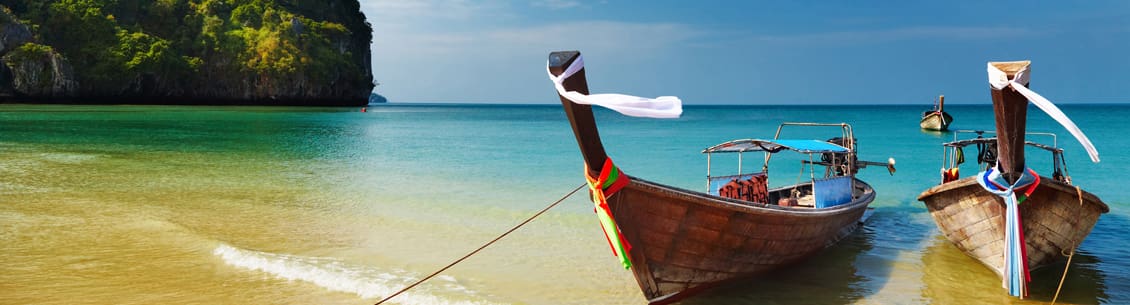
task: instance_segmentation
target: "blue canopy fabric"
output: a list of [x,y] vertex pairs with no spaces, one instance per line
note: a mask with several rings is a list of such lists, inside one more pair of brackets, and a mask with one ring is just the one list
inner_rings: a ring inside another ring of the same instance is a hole
[[823,153],[827,152],[836,153],[846,153],[850,151],[842,146],[827,142],[818,140],[800,139],[784,139],[772,140],[750,139],[745,139],[741,140],[735,140],[713,146],[704,150],[703,153],[729,153],[740,152],[763,151],[775,152],[782,149],[786,149],[802,153]]

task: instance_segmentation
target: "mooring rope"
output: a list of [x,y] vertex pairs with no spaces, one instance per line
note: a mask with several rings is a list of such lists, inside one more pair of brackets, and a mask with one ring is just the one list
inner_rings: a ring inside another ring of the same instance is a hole
[[1082,206],[1083,202],[1083,197],[1081,192],[1081,188],[1078,186],[1076,186],[1077,193],[1079,205]]
[[559,199],[517,225],[483,245],[435,272],[412,284],[394,293],[374,304],[379,305],[406,291],[424,282],[475,254],[531,221],[562,202],[569,197],[582,188],[586,186],[586,184],[582,184],[573,190]]
[[1061,255],[1064,255],[1068,257],[1065,267],[1065,269],[1063,273],[1055,294],[1052,301],[1051,300],[1051,305],[1055,304],[1066,278],[1067,273],[1071,263],[1077,245],[1073,244],[1070,254],[1064,253],[1061,249]]
[[[1054,305],[1059,295],[1063,285],[1073,257],[1077,244],[1073,243],[1070,254],[1065,254],[1061,249],[1061,255],[1064,255],[1068,257],[1065,268],[1055,294],[1051,303],[1051,305]],[[1080,207],[1083,203],[1083,198],[1080,186],[1076,186],[1076,188]]]

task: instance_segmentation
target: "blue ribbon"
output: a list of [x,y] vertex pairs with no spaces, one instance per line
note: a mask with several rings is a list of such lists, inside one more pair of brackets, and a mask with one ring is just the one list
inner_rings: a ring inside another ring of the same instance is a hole
[[999,169],[990,168],[979,174],[981,178],[976,181],[987,191],[1003,198],[1006,204],[1005,250],[1004,257],[1004,274],[1003,278],[1004,284],[1012,296],[1022,297],[1027,295],[1028,270],[1026,253],[1023,241],[1023,229],[1018,207],[1019,203],[1015,190],[1024,188],[1039,181],[1038,175],[1031,169],[1027,168],[1021,173],[1021,177],[1013,184],[993,182],[1000,181],[1001,177]]

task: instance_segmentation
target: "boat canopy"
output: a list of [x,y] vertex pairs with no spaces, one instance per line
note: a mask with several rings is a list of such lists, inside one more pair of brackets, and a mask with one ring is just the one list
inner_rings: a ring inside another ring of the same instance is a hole
[[734,140],[719,144],[703,150],[702,153],[739,153],[755,151],[765,151],[771,153],[775,153],[780,151],[786,149],[802,153],[849,153],[848,149],[842,146],[827,142],[818,140],[804,139],[784,139],[772,140],[750,139],[743,139],[739,140]]

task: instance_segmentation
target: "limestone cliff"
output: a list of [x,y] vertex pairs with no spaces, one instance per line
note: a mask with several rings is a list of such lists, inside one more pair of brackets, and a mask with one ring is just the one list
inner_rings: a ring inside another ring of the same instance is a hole
[[0,4],[0,102],[131,103],[160,104],[351,105],[367,105],[373,85],[370,59],[371,27],[362,13],[356,0],[10,0]]
[[71,67],[63,57],[49,47],[32,43],[33,37],[30,30],[26,25],[19,22],[7,10],[0,10],[0,58],[0,96],[37,96],[45,98],[68,98],[74,96],[76,85]]

